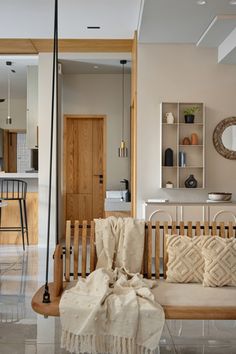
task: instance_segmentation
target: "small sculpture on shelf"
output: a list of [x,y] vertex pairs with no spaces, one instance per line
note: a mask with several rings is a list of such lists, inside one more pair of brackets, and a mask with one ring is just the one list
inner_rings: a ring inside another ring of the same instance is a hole
[[198,135],[196,133],[192,133],[191,136],[191,145],[198,145]]
[[173,124],[174,122],[174,117],[172,113],[173,112],[169,112],[165,114],[166,118],[166,123],[169,124]]
[[188,188],[197,188],[198,183],[193,174],[189,174],[191,175],[185,180],[185,187]]
[[173,166],[173,150],[171,148],[167,148],[165,151],[165,155],[164,164],[166,166]]
[[191,143],[190,139],[188,137],[184,137],[182,143],[184,145],[190,145]]

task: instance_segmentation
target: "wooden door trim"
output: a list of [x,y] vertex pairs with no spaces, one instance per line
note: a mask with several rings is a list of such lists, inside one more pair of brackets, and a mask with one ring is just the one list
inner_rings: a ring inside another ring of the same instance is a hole
[[136,217],[137,209],[137,30],[134,36],[132,49],[131,72],[131,125],[130,123],[131,134],[130,149],[131,159],[130,163],[131,167],[131,215],[134,219]]
[[[59,39],[59,52],[101,52],[116,52],[127,53],[132,51],[132,39],[71,39]],[[53,52],[53,39],[48,38],[42,39],[32,39],[24,38],[20,39],[14,38],[4,38],[0,40],[0,54],[37,54],[43,52]]]
[[104,199],[105,201],[106,181],[107,170],[106,167],[106,157],[107,157],[106,153],[107,141],[106,137],[107,133],[107,116],[103,114],[99,115],[79,114],[64,114],[63,125],[63,177],[62,175],[63,181],[63,189],[62,193],[63,205],[63,218],[64,222],[63,226],[63,230],[65,230],[66,207],[66,176],[67,156],[66,152],[67,130],[67,119],[72,119],[70,118],[79,119],[101,119],[103,122],[103,159],[104,165],[103,169],[104,173],[103,182],[103,191]]

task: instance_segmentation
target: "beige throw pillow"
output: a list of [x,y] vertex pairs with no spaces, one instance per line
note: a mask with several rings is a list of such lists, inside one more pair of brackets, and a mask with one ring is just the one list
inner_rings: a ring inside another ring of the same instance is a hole
[[194,237],[170,235],[166,235],[167,239],[167,250],[168,254],[167,273],[167,282],[186,283],[202,283],[203,279],[204,267],[204,260],[201,251],[202,243],[206,241],[204,236],[194,236]]
[[226,285],[231,286],[236,286],[236,238],[229,238],[229,239],[216,236],[217,237],[207,237],[206,241],[202,247],[202,253],[204,258],[205,264],[205,269],[203,281],[203,286],[217,287],[221,287]]

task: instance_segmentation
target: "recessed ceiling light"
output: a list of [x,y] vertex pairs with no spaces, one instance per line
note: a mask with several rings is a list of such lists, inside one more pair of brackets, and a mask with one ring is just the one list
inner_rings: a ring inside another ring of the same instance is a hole
[[205,5],[207,2],[208,1],[202,0],[198,0],[197,3],[199,5]]
[[236,0],[232,0],[228,3],[231,5],[236,5]]
[[94,65],[94,69],[98,69],[98,66],[96,65]]
[[100,26],[87,26],[87,29],[90,29],[97,30],[101,28]]

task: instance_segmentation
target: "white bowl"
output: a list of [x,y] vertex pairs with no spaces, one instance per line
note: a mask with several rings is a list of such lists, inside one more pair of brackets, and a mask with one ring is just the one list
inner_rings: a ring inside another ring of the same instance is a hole
[[214,201],[230,201],[232,196],[232,193],[218,192],[211,192],[213,193],[208,193],[208,199]]

